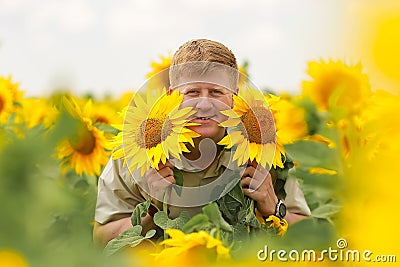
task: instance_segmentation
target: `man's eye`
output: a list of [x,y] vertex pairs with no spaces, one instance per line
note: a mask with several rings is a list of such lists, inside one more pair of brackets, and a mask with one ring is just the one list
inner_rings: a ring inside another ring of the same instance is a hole
[[187,95],[195,95],[199,94],[199,91],[198,90],[190,89],[192,90],[188,90],[184,93]]
[[212,91],[211,89],[211,93],[214,95],[222,95],[225,93],[221,90],[217,89],[213,89]]

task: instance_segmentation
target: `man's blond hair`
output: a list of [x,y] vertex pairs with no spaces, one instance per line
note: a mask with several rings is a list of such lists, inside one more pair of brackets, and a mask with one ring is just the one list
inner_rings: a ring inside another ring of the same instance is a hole
[[236,58],[232,51],[222,44],[218,42],[206,39],[197,39],[186,42],[178,49],[173,56],[170,71],[170,78],[171,86],[176,86],[180,77],[184,74],[186,75],[190,75],[194,72],[200,74],[204,74],[217,68],[221,68],[227,70],[229,75],[232,75],[232,86],[236,88],[238,76],[238,68]]

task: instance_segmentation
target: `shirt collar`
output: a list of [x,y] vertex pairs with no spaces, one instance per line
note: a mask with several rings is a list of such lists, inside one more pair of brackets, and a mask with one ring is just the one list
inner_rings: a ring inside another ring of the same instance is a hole
[[[205,173],[202,179],[214,177],[218,176],[227,168],[231,170],[237,170],[238,168],[235,163],[233,163],[231,158],[233,158],[234,150],[224,148],[219,154],[216,159],[211,165]],[[192,163],[191,161],[182,156],[180,160],[175,158],[171,159],[171,161],[175,167],[183,171],[188,172],[204,172],[203,168],[200,168]]]

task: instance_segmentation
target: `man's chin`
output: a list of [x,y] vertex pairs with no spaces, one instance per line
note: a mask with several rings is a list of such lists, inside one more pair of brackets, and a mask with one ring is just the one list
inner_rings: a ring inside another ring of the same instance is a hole
[[222,131],[222,128],[215,129],[211,129],[208,127],[196,126],[187,127],[194,131],[199,134],[200,134],[200,137],[195,138],[199,140],[209,138],[213,140],[222,139],[223,135],[224,135],[224,131]]

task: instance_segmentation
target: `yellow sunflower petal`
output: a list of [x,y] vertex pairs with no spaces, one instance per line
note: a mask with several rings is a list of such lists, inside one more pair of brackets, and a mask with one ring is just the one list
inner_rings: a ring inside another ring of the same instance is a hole
[[240,119],[232,118],[218,124],[219,126],[224,127],[233,127],[238,125],[241,121]]

